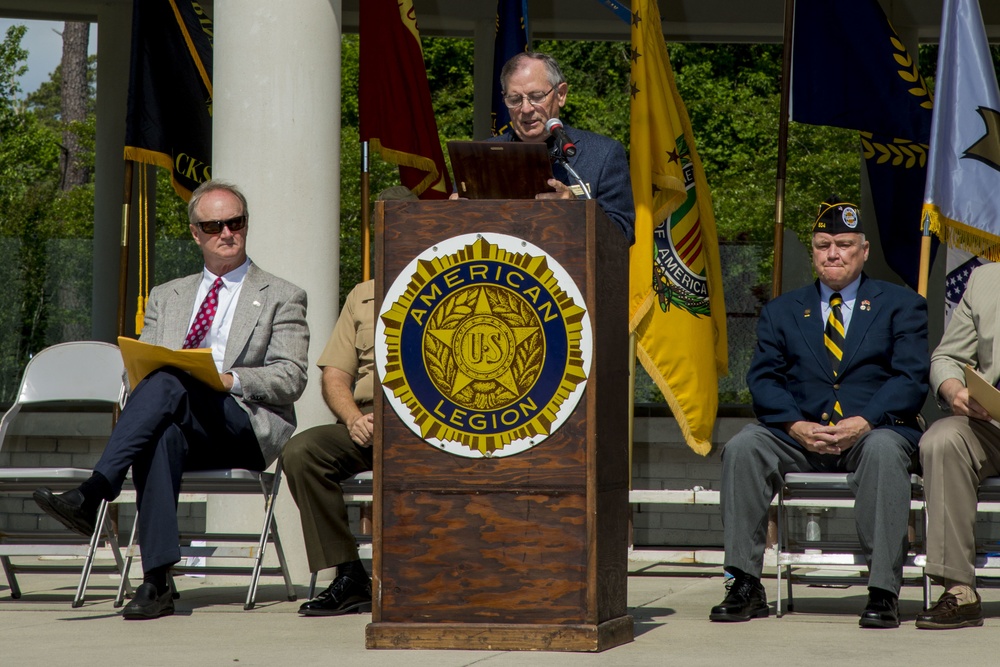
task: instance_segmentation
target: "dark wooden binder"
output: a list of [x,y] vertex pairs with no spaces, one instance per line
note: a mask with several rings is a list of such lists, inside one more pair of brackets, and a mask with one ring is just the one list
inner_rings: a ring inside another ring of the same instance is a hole
[[627,614],[628,410],[628,362],[627,307],[628,247],[624,236],[593,201],[459,201],[441,202],[378,202],[376,214],[376,295],[380,305],[388,287],[416,256],[444,240],[463,234],[493,232],[517,237],[536,245],[562,264],[583,295],[593,330],[593,362],[582,398],[561,428],[526,452],[500,458],[465,458],[437,450],[403,424],[381,390],[375,396],[373,616],[366,630],[367,648],[453,648],[458,649],[600,651],[633,640],[633,619]]

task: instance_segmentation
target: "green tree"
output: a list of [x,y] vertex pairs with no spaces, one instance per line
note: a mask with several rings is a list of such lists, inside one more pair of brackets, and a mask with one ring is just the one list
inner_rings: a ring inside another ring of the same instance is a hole
[[9,28],[0,47],[0,239],[7,260],[2,272],[5,288],[0,299],[0,316],[3,320],[3,331],[8,332],[0,342],[0,380],[4,401],[11,398],[29,355],[44,347],[48,316],[48,298],[44,289],[48,263],[47,242],[53,232],[53,222],[49,214],[52,202],[58,194],[58,135],[41,123],[18,99],[21,91],[18,79],[26,70],[27,53],[20,45],[27,28],[19,24]]

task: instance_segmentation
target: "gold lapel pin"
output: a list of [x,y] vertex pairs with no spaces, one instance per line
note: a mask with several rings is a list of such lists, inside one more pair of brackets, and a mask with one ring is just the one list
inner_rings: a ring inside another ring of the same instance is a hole
[[809,318],[811,315],[811,309],[805,309],[804,312],[804,318]]

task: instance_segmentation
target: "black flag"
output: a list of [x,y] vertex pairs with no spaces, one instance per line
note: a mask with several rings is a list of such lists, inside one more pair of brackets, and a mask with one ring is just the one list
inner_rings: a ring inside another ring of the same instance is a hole
[[210,178],[211,153],[213,25],[200,4],[189,0],[133,0],[133,11],[131,57],[124,159],[161,166],[171,171],[173,187],[186,202],[196,187]]

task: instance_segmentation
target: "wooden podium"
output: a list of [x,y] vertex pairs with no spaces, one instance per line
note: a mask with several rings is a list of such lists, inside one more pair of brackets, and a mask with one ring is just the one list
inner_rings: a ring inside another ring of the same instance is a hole
[[551,256],[565,269],[582,294],[593,335],[593,360],[581,399],[559,429],[526,451],[503,457],[469,458],[442,451],[415,434],[400,418],[381,390],[375,394],[373,613],[365,634],[367,648],[601,651],[633,640],[633,619],[627,614],[628,410],[628,356],[627,313],[628,247],[623,234],[593,201],[460,201],[440,202],[378,202],[376,213],[375,256],[377,313],[389,287],[417,256],[447,239],[466,234],[498,233],[527,241]]

